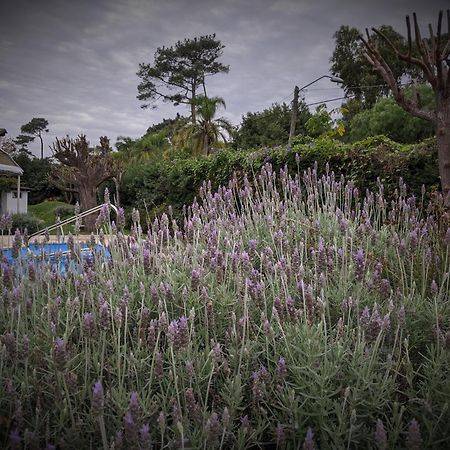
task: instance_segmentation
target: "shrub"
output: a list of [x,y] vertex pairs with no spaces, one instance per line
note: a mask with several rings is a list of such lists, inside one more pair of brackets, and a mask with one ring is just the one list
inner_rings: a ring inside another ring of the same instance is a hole
[[431,138],[419,144],[409,145],[397,143],[383,136],[374,136],[349,145],[327,137],[297,139],[292,147],[278,147],[234,151],[230,150],[223,150],[207,157],[175,158],[170,161],[162,160],[155,163],[133,166],[126,173],[123,180],[122,197],[126,206],[150,211],[150,215],[160,211],[162,205],[172,205],[175,217],[180,218],[183,205],[189,205],[198,193],[203,181],[209,179],[213,188],[225,184],[232,177],[233,171],[255,173],[267,162],[273,163],[275,171],[285,166],[292,170],[299,169],[300,173],[316,163],[319,171],[324,171],[327,165],[338,177],[342,174],[352,179],[356,186],[364,193],[366,189],[377,190],[379,181],[384,183],[386,192],[393,194],[401,176],[408,185],[411,193],[420,198],[423,183],[431,190],[439,188],[439,181],[437,163],[437,150],[435,139]]
[[22,233],[26,227],[27,231],[28,229],[28,233],[33,233],[42,229],[43,221],[39,219],[32,214],[19,213],[21,214],[14,214],[12,217],[13,222],[12,229],[13,230],[19,229]]
[[75,214],[75,210],[74,206],[60,206],[62,207],[58,207],[54,210],[55,220],[59,217],[62,219],[67,218],[74,215]]

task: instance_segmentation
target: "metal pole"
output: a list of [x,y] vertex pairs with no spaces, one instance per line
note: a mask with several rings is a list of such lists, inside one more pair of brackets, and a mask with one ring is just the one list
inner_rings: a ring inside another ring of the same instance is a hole
[[17,214],[19,214],[20,210],[20,189],[21,183],[20,176],[19,174],[17,181]]
[[295,86],[294,91],[294,96],[292,104],[291,116],[291,120],[289,138],[288,145],[291,146],[293,138],[294,138],[295,134],[296,122],[297,118],[298,104],[299,89],[298,86]]

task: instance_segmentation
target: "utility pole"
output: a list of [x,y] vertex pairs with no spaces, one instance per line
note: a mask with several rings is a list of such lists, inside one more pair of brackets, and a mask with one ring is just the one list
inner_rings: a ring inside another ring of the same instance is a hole
[[292,102],[291,117],[290,129],[288,145],[291,146],[292,142],[293,139],[295,135],[296,122],[297,118],[298,106],[299,86],[295,86],[294,91],[294,97]]

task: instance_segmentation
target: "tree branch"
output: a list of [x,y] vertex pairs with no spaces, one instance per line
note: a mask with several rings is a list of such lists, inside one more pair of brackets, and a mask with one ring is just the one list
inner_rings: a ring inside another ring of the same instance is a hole
[[68,187],[60,183],[50,175],[48,177],[48,181],[57,188],[63,191],[70,192],[78,193],[78,189]]

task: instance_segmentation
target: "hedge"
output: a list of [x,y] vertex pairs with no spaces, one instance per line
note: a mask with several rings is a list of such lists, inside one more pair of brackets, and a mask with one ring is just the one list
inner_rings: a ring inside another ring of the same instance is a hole
[[319,173],[324,172],[327,162],[338,177],[342,174],[353,181],[360,190],[378,190],[378,179],[384,184],[385,192],[393,194],[401,176],[415,196],[421,197],[423,183],[429,192],[439,189],[436,141],[433,137],[418,144],[399,144],[383,136],[376,136],[351,144],[347,144],[328,138],[308,139],[295,142],[293,146],[243,150],[234,150],[226,149],[207,157],[174,158],[130,167],[124,176],[122,187],[122,198],[127,208],[137,207],[151,218],[171,205],[176,219],[182,216],[182,207],[192,202],[204,180],[210,180],[214,188],[227,183],[235,171],[251,173],[258,173],[262,165],[269,161],[277,170],[287,165],[291,174],[299,170],[301,174],[316,163]]

